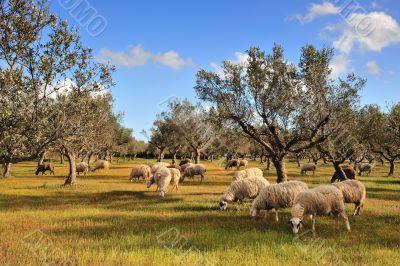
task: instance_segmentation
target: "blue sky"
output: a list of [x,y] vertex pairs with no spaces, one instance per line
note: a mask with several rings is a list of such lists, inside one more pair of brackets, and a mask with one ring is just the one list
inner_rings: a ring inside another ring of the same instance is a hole
[[[114,76],[117,85],[112,90],[115,100],[115,110],[125,112],[124,125],[134,129],[135,136],[142,139],[141,130],[150,128],[156,114],[165,108],[164,102],[171,97],[195,99],[194,87],[196,70],[203,68],[219,71],[215,66],[225,59],[241,62],[245,59],[244,52],[254,44],[269,52],[274,42],[282,44],[288,60],[297,63],[301,47],[308,42],[318,47],[325,45],[336,47],[336,56],[332,64],[336,77],[352,70],[369,81],[362,93],[362,103],[377,103],[383,106],[400,100],[400,0],[351,1],[352,5],[348,5],[349,1],[340,0],[288,1],[242,0],[196,1],[174,0],[167,1],[155,0],[128,1],[72,0],[53,0],[52,5],[53,11],[80,29],[84,44],[93,48],[98,60],[109,61],[116,65],[118,69]],[[92,6],[93,16],[82,19],[73,5]],[[96,18],[107,25],[103,31],[90,31],[87,26]]]

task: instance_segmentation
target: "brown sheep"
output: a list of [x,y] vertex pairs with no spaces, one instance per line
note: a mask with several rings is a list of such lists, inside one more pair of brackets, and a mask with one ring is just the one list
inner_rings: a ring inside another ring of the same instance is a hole
[[187,158],[182,160],[181,161],[179,164],[179,166],[181,166],[188,163],[192,163],[192,160]]
[[51,172],[49,173],[54,175],[54,164],[52,163],[42,163],[44,164],[39,164],[36,171],[35,175],[38,175],[40,171],[43,174],[41,175],[46,175],[45,171],[49,171]]
[[[349,179],[355,179],[356,173],[356,172],[353,167],[349,165],[350,166],[344,166],[343,165],[342,170],[345,174],[348,180]],[[331,183],[334,183],[336,181],[344,181],[344,180],[338,172],[335,172],[331,179]]]
[[225,166],[225,170],[229,169],[233,167],[239,167],[240,165],[240,160],[234,159],[233,160],[229,160],[226,164]]

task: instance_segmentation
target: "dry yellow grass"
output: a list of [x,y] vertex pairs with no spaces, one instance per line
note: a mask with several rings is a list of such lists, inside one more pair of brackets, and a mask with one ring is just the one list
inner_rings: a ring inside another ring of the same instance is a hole
[[[161,198],[154,193],[155,186],[147,190],[143,181],[128,184],[128,175],[133,164],[153,161],[137,161],[114,163],[108,172],[100,172],[79,178],[75,188],[61,188],[67,168],[56,163],[56,176],[34,176],[34,163],[21,163],[13,167],[11,178],[0,179],[0,265],[30,265],[57,264],[67,261],[79,265],[189,265],[193,264],[204,265],[208,263],[216,265],[304,265],[342,263],[354,265],[396,265],[400,259],[399,251],[400,235],[400,178],[386,178],[387,167],[377,166],[370,177],[358,178],[367,185],[367,200],[360,217],[350,218],[352,233],[347,233],[342,223],[340,231],[336,231],[332,218],[324,217],[317,220],[317,238],[313,239],[307,234],[300,239],[294,238],[286,221],[290,218],[290,210],[283,211],[280,222],[276,223],[272,218],[267,221],[251,219],[248,214],[249,201],[239,209],[230,204],[226,212],[219,211],[217,204],[219,197],[230,183],[232,171],[227,171],[213,163],[205,163],[208,168],[205,184],[200,184],[198,179],[180,184],[180,192],[167,194],[166,198]],[[299,168],[294,163],[288,163],[289,178],[307,182],[311,186],[329,182],[333,170],[331,166],[320,165],[315,176],[301,176]],[[275,182],[275,174],[265,173],[269,181]],[[310,222],[306,219],[305,227],[310,228]],[[256,162],[251,162],[251,166],[261,166]],[[353,206],[347,205],[349,215]]]

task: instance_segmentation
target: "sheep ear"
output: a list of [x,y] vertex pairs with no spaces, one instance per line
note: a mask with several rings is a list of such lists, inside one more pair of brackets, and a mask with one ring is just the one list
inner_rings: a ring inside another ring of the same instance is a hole
[[287,223],[292,224],[292,221],[290,220],[287,221],[289,222]]
[[301,220],[300,219],[300,224],[304,225],[303,224],[303,221]]

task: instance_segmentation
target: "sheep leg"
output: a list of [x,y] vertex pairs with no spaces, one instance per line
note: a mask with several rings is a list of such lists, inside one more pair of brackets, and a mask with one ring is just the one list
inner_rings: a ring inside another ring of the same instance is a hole
[[360,214],[360,210],[361,208],[360,204],[356,204],[356,206],[355,210],[353,214],[353,216],[358,216]]
[[347,231],[350,232],[351,230],[348,218],[345,212],[341,212],[343,213],[340,213],[340,215],[345,221]]
[[278,212],[279,211],[275,209],[275,221],[278,222],[279,222]]
[[335,219],[336,229],[339,230],[339,216],[336,216]]
[[316,234],[315,231],[315,225],[316,219],[315,215],[311,215],[312,223],[312,231],[314,238]]

